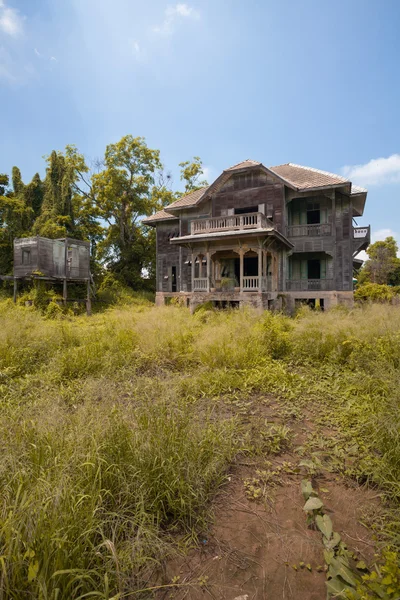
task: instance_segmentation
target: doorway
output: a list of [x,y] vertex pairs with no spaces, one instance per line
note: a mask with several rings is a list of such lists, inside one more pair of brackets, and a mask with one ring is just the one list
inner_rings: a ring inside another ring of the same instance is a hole
[[314,260],[309,260],[307,261],[308,273],[307,278],[310,279],[321,279],[321,265],[320,260],[312,259]]
[[177,270],[176,266],[172,266],[171,271],[171,290],[172,292],[176,292],[177,290]]

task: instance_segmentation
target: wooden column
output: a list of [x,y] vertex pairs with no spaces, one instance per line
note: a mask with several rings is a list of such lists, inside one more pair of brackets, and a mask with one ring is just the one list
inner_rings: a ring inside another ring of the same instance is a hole
[[243,290],[243,286],[244,266],[244,252],[242,248],[241,247],[239,251],[240,265],[240,292],[244,291]]
[[210,290],[210,278],[211,272],[210,257],[210,253],[211,252],[207,251],[206,256],[207,264],[206,269],[207,267],[207,292],[211,291]]
[[16,303],[17,299],[17,294],[18,282],[16,278],[14,278],[13,296],[13,302]]
[[194,287],[195,269],[195,257],[196,259],[194,252],[192,252],[192,256],[191,275],[191,288],[192,294],[194,291]]
[[258,250],[258,291],[262,291],[262,263],[263,251],[261,247],[259,247]]
[[91,316],[92,312],[91,311],[91,306],[90,287],[90,282],[88,279],[87,284],[87,290],[86,307],[86,311],[88,316]]
[[67,280],[68,279],[64,278],[63,283],[63,304],[66,305],[67,303]]

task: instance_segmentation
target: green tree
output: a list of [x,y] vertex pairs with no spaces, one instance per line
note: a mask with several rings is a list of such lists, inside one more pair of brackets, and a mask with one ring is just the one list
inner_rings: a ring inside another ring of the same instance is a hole
[[26,187],[22,181],[21,174],[18,168],[14,167],[12,173],[13,190],[9,190],[9,178],[5,175],[0,175],[0,274],[10,274],[12,270],[13,250],[13,240],[17,237],[24,237],[30,235],[30,231],[33,220],[33,210],[27,201],[26,194]]
[[148,148],[144,138],[126,135],[118,143],[107,145],[104,162],[104,169],[92,176],[92,195],[101,217],[108,225],[105,237],[99,244],[101,258],[106,262],[108,267],[116,273],[126,284],[137,287],[143,284],[142,271],[146,264],[148,245],[145,233],[141,224],[141,217],[150,215],[158,206],[161,197],[154,192],[155,174],[161,167],[159,151]]
[[179,163],[179,165],[181,168],[181,174],[180,179],[185,182],[185,188],[184,193],[188,193],[196,190],[200,188],[209,185],[205,179],[201,180],[200,177],[204,174],[203,165],[200,157],[195,156],[197,157],[193,157],[193,161],[187,161]]
[[396,240],[391,236],[382,241],[378,241],[368,247],[367,252],[369,258],[363,266],[359,274],[358,281],[359,284],[370,283],[398,285],[400,281],[400,259],[397,258],[398,246]]
[[36,234],[51,238],[63,237],[67,235],[73,236],[75,228],[72,199],[73,195],[72,187],[74,180],[74,172],[65,157],[61,152],[53,151],[47,159],[48,166],[46,172],[46,177],[44,183],[44,195],[40,214],[34,223],[33,232]]

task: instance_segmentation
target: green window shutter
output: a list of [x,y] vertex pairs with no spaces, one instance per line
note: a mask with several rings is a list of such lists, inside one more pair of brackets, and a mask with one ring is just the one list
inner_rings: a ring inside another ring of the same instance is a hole
[[300,224],[303,225],[307,224],[307,205],[306,201],[302,200],[300,204]]
[[308,261],[304,259],[302,259],[301,262],[301,279],[308,279]]
[[321,279],[326,279],[326,259],[322,259],[320,262],[320,273]]

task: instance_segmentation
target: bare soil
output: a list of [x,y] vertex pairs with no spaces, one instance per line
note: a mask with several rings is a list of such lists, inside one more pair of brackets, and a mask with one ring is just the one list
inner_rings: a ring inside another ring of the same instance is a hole
[[[256,470],[263,467],[260,461],[244,461],[231,469],[228,481],[215,500],[213,508],[214,519],[210,530],[201,538],[199,547],[193,549],[183,558],[167,561],[159,573],[158,584],[164,586],[154,596],[159,600],[203,600],[209,598],[216,600],[326,600],[326,579],[321,532],[308,528],[300,484],[302,479],[309,477],[303,473],[283,473],[279,480],[260,500],[247,498],[244,480],[256,476]],[[373,560],[374,544],[371,533],[362,523],[364,513],[374,504],[378,510],[379,501],[375,491],[362,487],[328,472],[324,472],[313,479],[313,484],[324,504],[324,511],[331,516],[334,528],[342,537],[349,549],[368,564]],[[314,428],[308,415],[305,421],[292,423],[295,437],[290,453],[275,457],[267,457],[272,463],[271,469],[287,460],[296,465],[300,460],[295,451],[297,445],[303,444],[306,433]],[[178,584],[171,589],[171,582]],[[270,405],[268,412],[275,408]]]

